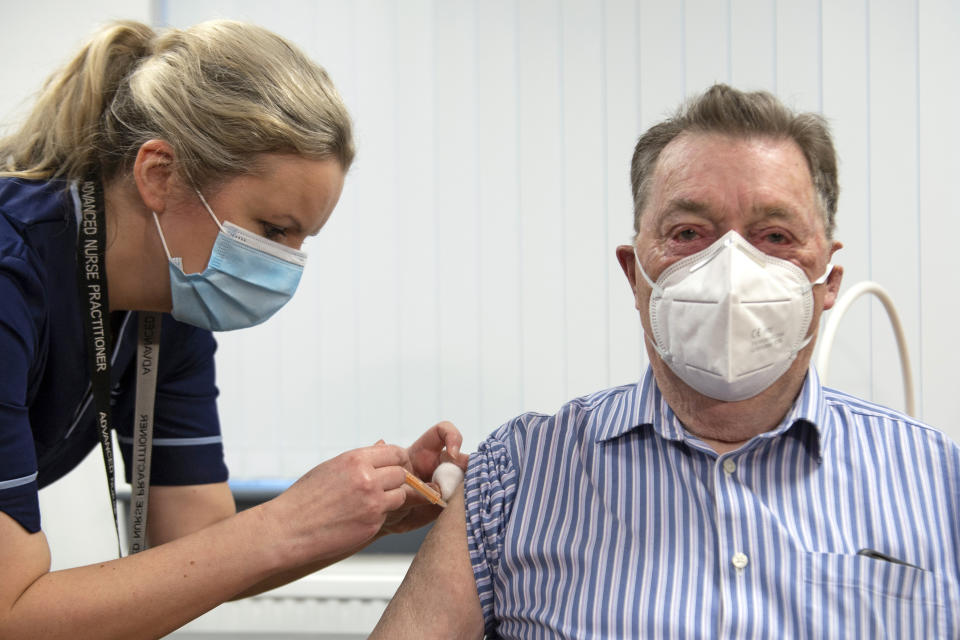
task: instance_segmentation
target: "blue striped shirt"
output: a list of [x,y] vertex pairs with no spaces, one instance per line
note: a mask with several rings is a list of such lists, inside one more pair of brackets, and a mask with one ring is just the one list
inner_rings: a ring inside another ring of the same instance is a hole
[[468,547],[488,633],[490,638],[836,638],[841,637],[960,638],[960,448],[942,433],[892,410],[822,387],[812,367],[797,400],[778,428],[755,437],[738,450],[721,456],[685,430],[658,390],[649,368],[641,383],[611,389],[568,402],[556,415],[525,414],[500,427],[472,454],[465,484]]

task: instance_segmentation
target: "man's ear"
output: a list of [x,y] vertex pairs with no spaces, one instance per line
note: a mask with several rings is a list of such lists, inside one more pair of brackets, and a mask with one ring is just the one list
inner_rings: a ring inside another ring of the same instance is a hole
[[163,213],[175,179],[175,171],[174,167],[175,157],[174,151],[171,145],[163,140],[153,139],[142,144],[138,152],[133,169],[133,175],[141,199],[146,207],[152,212]]
[[640,310],[637,286],[637,264],[633,246],[631,245],[621,245],[616,248],[616,254],[618,261],[628,280],[634,295],[635,307]]
[[[843,273],[843,267],[835,264],[825,284],[826,288],[824,299],[824,310],[828,310],[834,305],[839,294]],[[831,259],[836,252],[844,246],[839,242],[834,242],[831,251]]]

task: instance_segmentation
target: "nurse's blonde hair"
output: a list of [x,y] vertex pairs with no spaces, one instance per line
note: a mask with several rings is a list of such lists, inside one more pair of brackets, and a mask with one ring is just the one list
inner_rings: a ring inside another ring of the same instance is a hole
[[183,30],[171,29],[158,32],[138,22],[124,21],[109,24],[96,33],[71,62],[46,81],[31,112],[19,129],[0,141],[0,175],[32,179],[80,179],[96,171],[106,181],[130,171],[143,142],[161,138],[174,148],[177,172],[189,182],[201,187],[229,176],[254,172],[258,153],[290,153],[317,159],[336,158],[345,172],[352,162],[354,151],[349,114],[327,73],[292,44],[262,27],[231,21],[211,21]]

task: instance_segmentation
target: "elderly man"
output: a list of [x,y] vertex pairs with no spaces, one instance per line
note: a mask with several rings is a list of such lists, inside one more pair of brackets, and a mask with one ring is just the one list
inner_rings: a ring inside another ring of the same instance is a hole
[[743,93],[719,84],[643,135],[636,146],[632,169],[636,234],[632,246],[617,247],[617,256],[633,290],[651,364],[642,381],[571,401],[554,416],[526,414],[500,427],[472,454],[462,496],[455,498],[430,534],[374,635],[379,637],[628,638],[651,637],[689,638],[852,637],[932,638],[960,637],[960,448],[937,431],[895,411],[822,387],[810,362],[821,312],[835,303],[843,270],[829,261],[841,245],[832,238],[838,194],[835,153],[824,120],[812,114],[793,114],[768,93]]

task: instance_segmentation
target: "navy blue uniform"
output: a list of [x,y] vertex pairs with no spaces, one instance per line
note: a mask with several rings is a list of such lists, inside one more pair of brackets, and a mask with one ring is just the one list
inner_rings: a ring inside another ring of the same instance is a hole
[[[0,178],[0,509],[32,533],[41,529],[37,491],[71,471],[98,443],[78,287],[76,252],[79,204],[75,191],[63,182],[30,181]],[[183,485],[219,482],[227,480],[217,413],[214,367],[215,340],[210,332],[179,322],[163,314],[155,411],[151,480],[155,485]],[[115,336],[111,362],[111,397],[113,426],[117,430],[128,483],[134,408],[137,317],[135,312],[117,312],[110,317]]]

